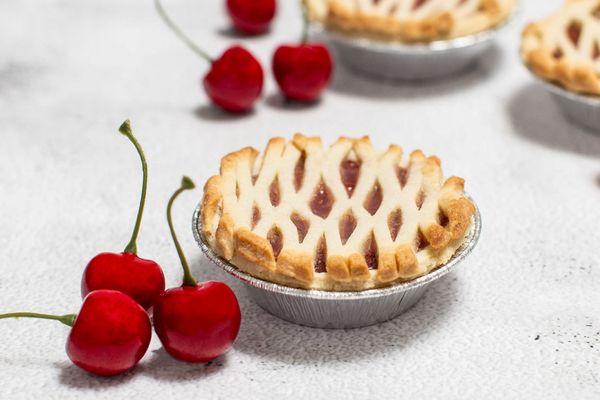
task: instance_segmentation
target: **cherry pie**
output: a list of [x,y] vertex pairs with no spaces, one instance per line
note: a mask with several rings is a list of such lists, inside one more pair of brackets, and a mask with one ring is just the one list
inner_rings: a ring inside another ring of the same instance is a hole
[[311,19],[322,23],[328,28],[352,34],[371,36],[381,39],[405,42],[427,42],[435,40],[454,38],[474,34],[491,28],[503,22],[509,17],[516,5],[517,0],[304,0]]
[[523,32],[521,51],[522,57],[532,71],[547,80],[558,83],[571,91],[589,94],[600,95],[600,0],[568,0],[557,13],[537,22],[529,24]]
[[392,144],[385,153],[376,151],[367,137],[360,139],[339,138],[329,149],[324,149],[319,138],[296,134],[290,142],[280,138],[271,139],[262,157],[255,149],[248,147],[225,156],[221,162],[220,175],[211,177],[205,185],[200,218],[202,235],[211,248],[240,269],[256,277],[289,286],[327,290],[361,290],[413,279],[426,274],[449,260],[462,243],[471,226],[476,206],[464,195],[464,179],[452,177],[444,181],[439,159],[434,156],[427,157],[418,149],[405,158],[400,147]]

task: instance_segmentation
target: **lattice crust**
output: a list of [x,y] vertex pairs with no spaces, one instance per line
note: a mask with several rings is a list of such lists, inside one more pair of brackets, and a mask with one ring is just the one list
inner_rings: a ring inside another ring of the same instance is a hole
[[380,39],[407,42],[423,42],[460,37],[480,32],[493,27],[507,19],[515,7],[517,0],[303,0],[308,7],[310,19],[321,22],[329,28],[347,33],[370,36]]
[[387,285],[400,280],[409,280],[425,274],[447,261],[462,243],[471,223],[475,207],[463,194],[464,181],[456,176],[443,181],[439,158],[426,156],[418,149],[404,159],[401,147],[393,145],[385,152],[377,152],[367,137],[360,139],[339,138],[329,149],[324,149],[319,138],[296,134],[290,142],[280,138],[271,139],[262,157],[254,148],[245,148],[222,158],[220,174],[209,179],[205,186],[201,212],[202,234],[212,248],[239,268],[257,277],[290,286],[330,290],[359,290]]
[[557,13],[538,22],[529,24],[523,32],[521,51],[522,57],[529,67],[537,74],[546,79],[560,84],[572,91],[589,94],[600,95],[600,0],[568,0]]

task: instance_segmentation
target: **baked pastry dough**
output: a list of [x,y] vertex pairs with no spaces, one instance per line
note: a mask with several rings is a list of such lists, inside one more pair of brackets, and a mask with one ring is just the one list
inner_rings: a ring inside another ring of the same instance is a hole
[[470,35],[489,29],[503,22],[511,15],[517,0],[304,0],[311,19],[322,23],[328,28],[351,34],[374,37],[379,39],[406,42],[427,42]]
[[557,13],[537,22],[529,24],[525,29],[522,36],[521,54],[523,59],[532,71],[546,80],[559,83],[570,91],[600,96],[600,0],[568,0]]
[[271,139],[263,155],[250,146],[225,156],[221,162],[220,174],[210,178],[205,185],[200,218],[202,236],[211,248],[240,269],[256,277],[289,286],[327,290],[363,290],[412,279],[424,275],[448,261],[462,243],[471,226],[475,206],[463,193],[464,180],[454,176],[444,181],[439,159],[434,156],[427,157],[418,149],[405,158],[400,147],[392,144],[385,153],[376,151],[367,137],[360,139],[339,138],[329,149],[324,149],[319,138],[296,134],[290,142],[280,138]]

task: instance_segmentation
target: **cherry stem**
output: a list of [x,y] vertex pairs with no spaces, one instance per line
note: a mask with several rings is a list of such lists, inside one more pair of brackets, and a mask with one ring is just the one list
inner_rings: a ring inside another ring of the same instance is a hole
[[169,200],[167,208],[167,219],[171,234],[173,240],[184,272],[183,283],[184,286],[196,286],[197,282],[192,275],[187,261],[176,235],[172,221],[171,211],[174,200],[184,191],[194,189],[195,185],[189,177],[185,176],[182,179],[180,188],[175,191]]
[[157,11],[165,23],[183,43],[187,45],[192,51],[210,63],[213,63],[213,59],[204,51],[197,46],[173,21],[167,14],[159,0],[155,0],[154,2]]
[[306,4],[303,2],[301,2],[301,8],[302,12],[303,24],[301,39],[301,43],[304,44],[308,41],[308,37],[309,21],[308,12]]
[[142,189],[138,211],[134,228],[131,238],[124,250],[125,253],[137,254],[137,240],[140,228],[146,198],[148,174],[146,161],[144,153],[139,143],[134,136],[131,127],[130,120],[125,120],[119,129],[119,132],[128,138],[134,145],[140,157],[141,161],[143,174]]
[[35,318],[44,319],[57,320],[68,326],[73,326],[75,320],[77,315],[75,314],[57,315],[45,314],[29,312],[15,312],[13,313],[0,314],[0,319],[11,318]]

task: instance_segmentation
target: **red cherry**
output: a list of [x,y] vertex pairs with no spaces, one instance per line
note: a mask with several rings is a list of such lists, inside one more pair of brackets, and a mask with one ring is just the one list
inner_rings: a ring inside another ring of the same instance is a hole
[[157,297],[165,288],[165,278],[161,268],[155,261],[143,259],[137,256],[137,240],[145,203],[147,184],[147,167],[144,152],[132,133],[129,119],[120,126],[119,131],[133,143],[140,157],[142,164],[143,176],[142,191],[135,225],[132,236],[123,253],[100,253],[90,261],[84,271],[81,284],[82,297],[95,290],[104,289],[111,289],[120,291],[130,296],[146,309],[150,308]]
[[181,41],[185,44],[195,53],[210,63],[211,67],[203,80],[203,86],[208,96],[214,104],[229,112],[238,113],[249,111],[261,94],[264,80],[262,67],[255,57],[248,51],[240,46],[233,46],[228,49],[218,58],[214,60],[204,51],[185,35],[166,13],[159,0],[155,0],[156,9],[163,20]]
[[148,309],[152,306],[158,295],[165,290],[165,278],[161,268],[155,261],[143,259],[132,253],[111,253],[107,252],[99,254],[90,261],[85,270],[81,285],[82,298],[94,290],[110,288],[125,293],[137,301],[143,308]]
[[206,92],[209,97],[215,104],[224,109],[231,112],[244,112],[250,110],[262,92],[263,82],[263,71],[260,64],[253,55],[241,46],[233,46],[225,51],[219,58],[213,61],[211,68],[204,78],[203,82]]
[[84,300],[78,315],[70,314],[60,316],[25,312],[1,314],[0,318],[23,317],[54,319],[72,327],[66,343],[66,350],[68,356],[74,364],[84,370],[97,375],[110,376],[122,373],[134,367],[144,355],[150,343],[152,329],[149,317],[143,308],[130,297],[120,292],[112,290],[99,290],[90,293]]
[[227,9],[235,28],[244,33],[253,35],[267,31],[276,11],[276,0],[227,0]]
[[275,78],[280,88],[285,96],[290,99],[301,101],[313,101],[317,99],[330,80],[333,68],[333,64],[332,59],[328,50],[325,46],[317,43],[302,43],[298,45],[283,45],[277,48],[273,57],[272,67]]
[[241,323],[240,309],[235,295],[231,289],[222,282],[210,281],[193,286],[183,286],[166,290],[157,300],[154,307],[154,328],[166,351],[176,359],[189,362],[207,362],[223,354],[231,347],[237,336]]
[[184,275],[183,283],[181,287],[169,289],[161,294],[154,305],[154,324],[155,330],[165,349],[170,355],[179,360],[190,362],[204,362],[209,361],[225,353],[232,345],[238,335],[241,319],[239,304],[233,291],[224,283],[211,281],[198,284],[191,274],[187,261],[179,243],[172,224],[171,211],[172,205],[177,196],[184,191],[195,187],[190,178],[184,177],[180,187],[170,198],[167,209],[167,218],[173,240],[182,264]]

